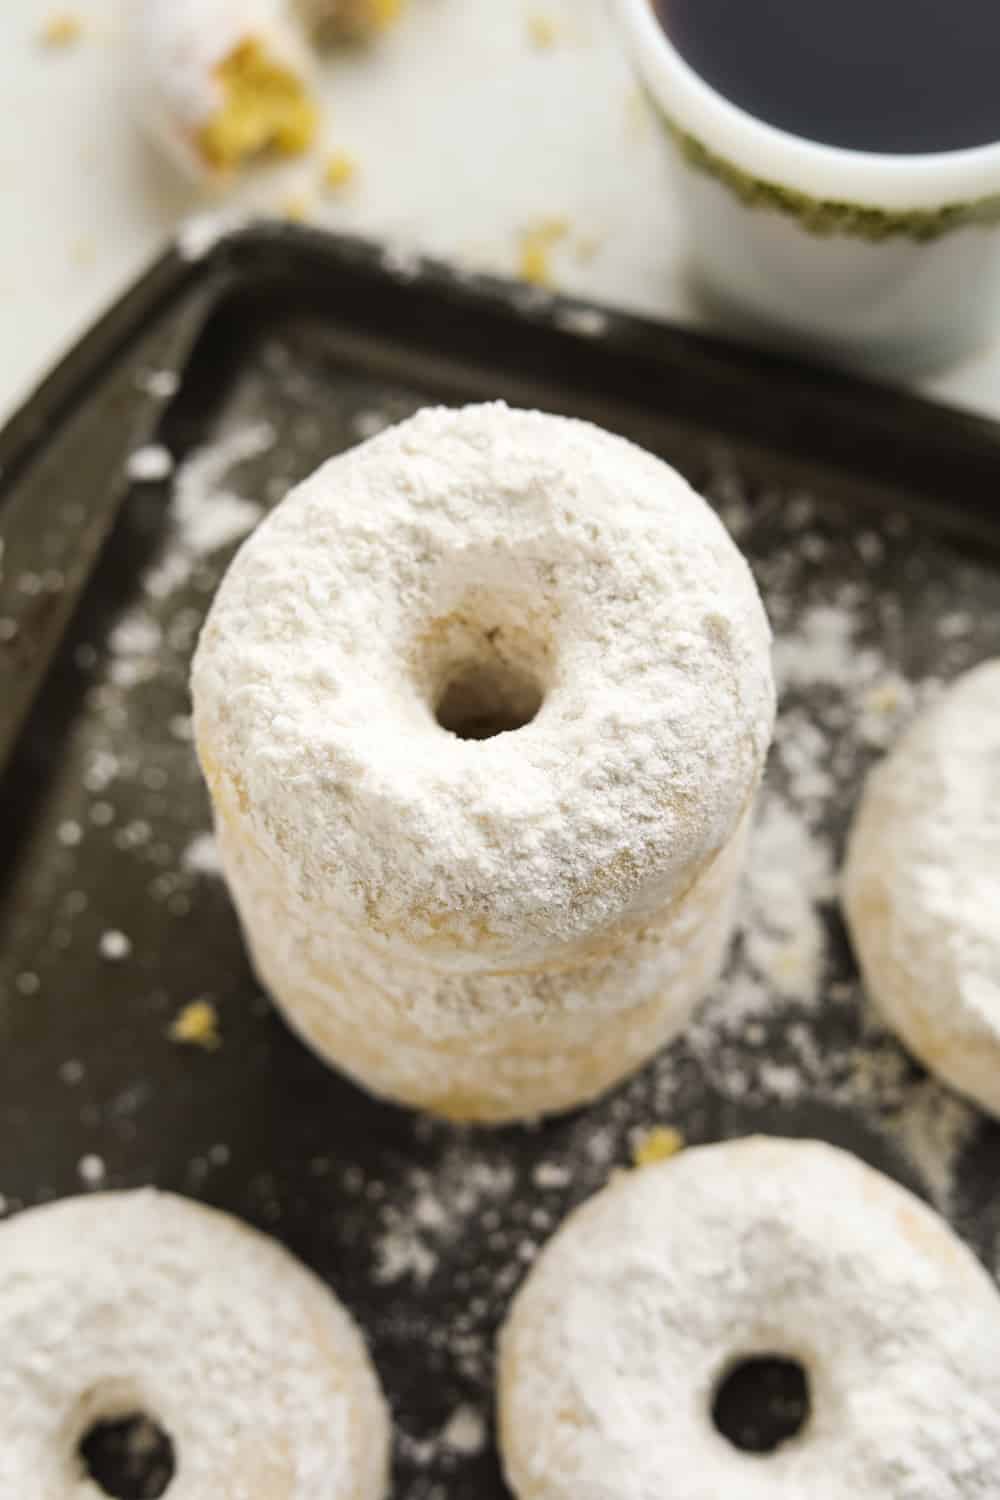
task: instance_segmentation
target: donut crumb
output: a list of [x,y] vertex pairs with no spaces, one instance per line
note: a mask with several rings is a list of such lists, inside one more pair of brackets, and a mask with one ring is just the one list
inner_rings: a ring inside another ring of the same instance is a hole
[[677,1128],[665,1126],[656,1126],[644,1132],[635,1134],[631,1142],[631,1153],[635,1168],[644,1168],[671,1158],[683,1150],[686,1144],[684,1135]]
[[553,48],[558,38],[558,27],[553,17],[543,12],[530,12],[526,19],[528,38],[533,48],[540,51],[545,51]]
[[302,80],[289,68],[271,56],[258,38],[247,36],[217,66],[213,77],[225,103],[198,133],[197,146],[206,166],[226,172],[265,152],[286,156],[302,155],[312,144],[318,127],[319,113]]
[[211,1001],[202,999],[188,1004],[175,1017],[167,1033],[169,1040],[179,1045],[197,1046],[207,1051],[215,1051],[222,1045],[217,1008]]
[[544,288],[552,284],[551,254],[556,245],[567,237],[570,227],[566,218],[547,218],[523,231],[520,237],[518,257],[518,272],[521,278],[532,285]]
[[337,191],[344,189],[356,180],[358,173],[358,163],[347,151],[339,150],[329,155],[324,166],[322,180],[326,190]]
[[84,29],[82,18],[73,11],[58,11],[52,13],[43,21],[40,33],[41,44],[48,49],[57,50],[69,48],[81,39]]

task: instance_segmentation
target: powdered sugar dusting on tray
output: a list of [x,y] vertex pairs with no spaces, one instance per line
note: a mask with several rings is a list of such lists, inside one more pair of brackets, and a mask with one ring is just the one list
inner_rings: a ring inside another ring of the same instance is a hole
[[263,515],[262,505],[235,492],[224,482],[234,467],[269,451],[275,445],[276,433],[271,423],[260,422],[236,430],[220,443],[194,452],[179,469],[171,511],[171,518],[176,528],[179,546],[196,555],[212,552],[244,536]]

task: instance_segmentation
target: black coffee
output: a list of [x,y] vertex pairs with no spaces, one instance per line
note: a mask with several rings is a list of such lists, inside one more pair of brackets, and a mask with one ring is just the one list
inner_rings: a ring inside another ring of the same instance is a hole
[[811,140],[858,150],[904,154],[962,149],[1000,140],[1000,0],[653,0],[668,37],[692,68],[724,96],[764,121]]

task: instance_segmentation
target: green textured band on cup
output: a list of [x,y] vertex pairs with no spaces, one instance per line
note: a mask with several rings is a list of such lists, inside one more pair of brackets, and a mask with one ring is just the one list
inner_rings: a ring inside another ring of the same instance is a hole
[[653,100],[655,106],[686,163],[718,181],[750,208],[776,212],[796,220],[803,231],[818,236],[844,236],[876,243],[899,236],[917,241],[933,241],[963,227],[992,225],[1000,222],[1000,194],[963,202],[946,204],[934,209],[921,209],[893,212],[859,204],[815,198],[803,192],[750,175],[718,155],[668,118]]

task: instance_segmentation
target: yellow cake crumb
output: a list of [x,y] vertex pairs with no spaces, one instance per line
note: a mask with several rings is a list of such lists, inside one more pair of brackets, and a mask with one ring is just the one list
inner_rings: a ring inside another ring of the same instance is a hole
[[349,186],[357,178],[358,168],[356,160],[347,152],[338,151],[330,154],[324,166],[323,175],[323,184],[328,190],[337,191]]
[[42,45],[55,49],[69,47],[79,40],[83,32],[83,22],[79,16],[69,11],[53,12],[43,23],[40,34]]
[[206,163],[219,170],[231,169],[254,156],[271,149],[283,155],[300,155],[313,144],[318,124],[318,110],[300,78],[287,67],[273,60],[259,41],[250,38],[240,43],[214,71],[225,103],[198,134],[198,146]]
[[171,1041],[181,1045],[197,1046],[207,1051],[214,1051],[221,1046],[218,1012],[214,1004],[206,999],[188,1003],[177,1015],[169,1028],[168,1036]]
[[679,1153],[686,1146],[683,1134],[673,1127],[657,1126],[643,1133],[632,1141],[632,1154],[634,1165],[638,1168],[643,1168],[668,1159]]
[[552,277],[550,260],[552,250],[569,232],[569,223],[563,218],[550,218],[542,221],[522,233],[519,247],[518,270],[521,278],[534,285],[543,287],[551,285]]
[[533,47],[539,50],[549,50],[555,45],[558,35],[558,28],[552,17],[540,12],[531,12],[527,18],[527,27],[529,39]]

